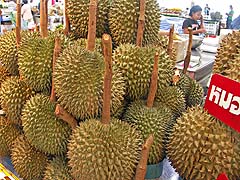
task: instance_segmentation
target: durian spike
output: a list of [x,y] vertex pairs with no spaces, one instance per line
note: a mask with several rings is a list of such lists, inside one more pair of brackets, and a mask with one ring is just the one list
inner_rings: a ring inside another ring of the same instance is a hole
[[151,146],[152,146],[154,139],[153,135],[151,134],[148,138],[144,144],[142,148],[141,154],[141,158],[137,167],[136,171],[135,180],[144,180],[145,178],[147,167],[148,158]]
[[67,35],[69,34],[70,30],[70,24],[68,15],[67,10],[67,6],[68,0],[65,0],[65,7],[64,11],[65,15],[65,25],[64,34]]
[[110,116],[110,108],[111,94],[111,90],[112,72],[112,43],[111,36],[107,34],[104,34],[102,37],[103,49],[105,64],[104,84],[103,97],[103,103],[102,118],[101,122],[104,124],[109,124],[110,122],[111,117]]
[[89,9],[89,16],[88,29],[87,46],[87,50],[92,51],[94,51],[95,47],[96,30],[96,22],[97,6],[97,0],[90,0]]
[[173,51],[173,43],[174,29],[174,25],[172,25],[172,27],[170,29],[169,36],[168,47],[167,51],[169,56],[172,58],[173,54],[172,49]]
[[46,19],[45,4],[46,1],[45,0],[41,0],[40,3],[40,26],[41,36],[43,37],[47,37],[48,34],[47,29]]
[[186,74],[190,61],[191,57],[191,50],[192,46],[193,32],[192,28],[188,28],[189,32],[189,42],[187,52],[187,54],[184,61],[184,66],[183,73]]
[[149,92],[147,102],[147,107],[151,108],[153,106],[155,97],[157,90],[158,73],[158,67],[159,53],[157,52],[155,53],[154,62],[153,69],[151,79]]
[[142,47],[143,36],[144,32],[145,18],[145,0],[140,0],[140,13],[138,21],[138,27],[137,34],[136,45],[140,47]]
[[21,38],[20,30],[21,32],[21,7],[20,0],[17,0],[17,6],[16,10],[17,8],[16,21],[16,40],[17,48],[20,44]]
[[77,122],[75,118],[70,114],[62,107],[58,104],[56,105],[55,114],[56,116],[66,122],[70,125],[72,129],[75,129],[77,126]]
[[[52,69],[53,69],[52,73],[54,74],[55,70],[55,66],[56,60],[59,56],[61,51],[61,39],[58,37],[56,37],[55,40],[55,44],[53,56],[53,60]],[[53,80],[54,78],[52,77],[52,85],[51,92],[50,101],[52,102],[56,102],[56,97],[54,87],[54,80]]]

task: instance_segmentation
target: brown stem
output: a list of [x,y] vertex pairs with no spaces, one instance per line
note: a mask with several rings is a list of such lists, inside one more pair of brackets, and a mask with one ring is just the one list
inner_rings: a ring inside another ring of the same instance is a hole
[[89,14],[88,31],[87,50],[92,51],[94,51],[95,47],[96,30],[96,21],[97,5],[97,0],[90,0],[89,9]]
[[45,23],[46,29],[44,30],[48,31],[48,0],[45,0],[44,3],[45,7],[44,5],[45,10],[44,8],[45,14]]
[[144,144],[142,148],[141,157],[141,158],[137,167],[136,171],[135,180],[144,180],[145,178],[147,167],[147,163],[150,150],[151,147],[153,143],[154,139],[153,135],[151,134],[148,138]]
[[190,63],[191,55],[192,42],[193,36],[193,32],[192,28],[187,29],[189,30],[189,42],[187,52],[187,54],[184,60],[184,66],[183,73],[186,74],[188,67]]
[[47,37],[48,35],[47,29],[46,16],[46,10],[45,6],[46,4],[46,0],[41,0],[40,3],[40,24],[41,36],[43,37]]
[[105,67],[104,82],[103,101],[102,120],[100,121],[104,124],[109,124],[111,119],[110,112],[111,93],[111,89],[112,73],[112,41],[110,35],[106,34],[105,34],[102,36],[103,50],[105,62]]
[[54,88],[54,80],[53,75],[55,71],[55,66],[56,60],[59,56],[61,51],[61,39],[58,37],[56,37],[55,40],[55,46],[53,56],[52,70],[53,68],[52,75],[52,86],[50,100],[52,102],[56,102],[56,96]]
[[70,30],[70,24],[68,15],[67,10],[67,6],[68,0],[65,0],[65,11],[64,9],[65,13],[65,25],[64,34],[67,35],[69,34]]
[[150,86],[147,102],[147,107],[151,108],[152,107],[153,107],[155,97],[157,90],[158,73],[158,67],[159,53],[157,52],[155,53],[154,62],[153,69],[152,73]]
[[66,122],[70,125],[72,129],[75,129],[77,126],[77,122],[75,118],[70,114],[62,107],[58,104],[56,105],[55,114],[56,116]]
[[168,47],[167,51],[170,57],[172,58],[173,52],[172,53],[173,46],[173,42],[174,30],[174,26],[173,24],[170,30],[169,35]]
[[37,24],[35,27],[36,32],[39,32],[39,26]]
[[16,10],[17,8],[16,21],[16,38],[17,48],[20,44],[21,38],[20,30],[21,32],[21,7],[20,0],[17,0],[17,6]]
[[138,23],[137,37],[136,44],[137,46],[142,47],[143,36],[144,32],[145,18],[145,0],[140,0],[140,13]]

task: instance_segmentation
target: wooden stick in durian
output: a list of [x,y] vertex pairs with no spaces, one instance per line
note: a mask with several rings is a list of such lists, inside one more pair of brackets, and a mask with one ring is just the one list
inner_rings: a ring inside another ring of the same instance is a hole
[[89,9],[89,16],[88,29],[87,46],[87,50],[92,51],[94,51],[95,47],[96,30],[96,22],[97,6],[97,0],[90,0]]
[[104,124],[109,124],[111,119],[110,112],[111,93],[111,89],[112,73],[112,43],[111,36],[107,34],[104,34],[102,37],[103,49],[105,64],[104,84],[103,97],[103,103],[102,118],[101,122]]
[[151,108],[152,107],[153,107],[155,97],[157,90],[158,74],[158,67],[159,53],[157,52],[155,53],[154,62],[153,69],[151,79],[149,92],[147,100],[147,107]]
[[136,41],[136,45],[140,47],[142,47],[143,36],[144,34],[145,18],[145,0],[140,0],[140,13],[138,21],[137,37]]
[[174,29],[174,25],[172,25],[171,29],[170,27],[169,38],[167,51],[169,56],[172,58],[173,54],[173,43]]
[[143,145],[141,153],[141,158],[137,167],[136,171],[135,180],[145,180],[146,173],[147,169],[147,165],[150,149],[153,143],[154,139],[153,135],[151,134]]
[[40,0],[40,26],[41,36],[43,37],[47,37],[48,35],[47,29],[46,16],[46,10],[45,6],[46,2],[45,4],[46,1],[44,0]]
[[45,0],[44,3],[45,19],[45,23],[47,24],[45,24],[47,33],[48,31],[48,0]]
[[17,5],[16,10],[17,8],[16,21],[16,41],[17,47],[19,47],[21,39],[21,5],[20,0],[17,0]]
[[65,7],[64,11],[65,15],[65,25],[64,34],[67,35],[69,34],[70,30],[70,24],[68,15],[67,10],[67,6],[68,0],[65,0]]
[[193,36],[193,32],[192,28],[188,28],[189,32],[189,40],[187,52],[184,62],[183,74],[184,73],[185,75],[187,72],[188,67],[190,63],[191,56],[192,42]]

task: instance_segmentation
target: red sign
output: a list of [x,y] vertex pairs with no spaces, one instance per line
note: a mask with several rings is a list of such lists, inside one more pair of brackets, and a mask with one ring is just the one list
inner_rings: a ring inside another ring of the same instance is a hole
[[227,176],[224,174],[220,174],[217,179],[218,180],[228,180]]
[[214,74],[212,77],[205,104],[205,109],[212,115],[223,122],[237,131],[240,132],[240,83],[217,74]]

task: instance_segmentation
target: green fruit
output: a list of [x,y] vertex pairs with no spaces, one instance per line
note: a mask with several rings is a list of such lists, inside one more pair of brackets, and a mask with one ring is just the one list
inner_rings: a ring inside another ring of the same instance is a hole
[[1,85],[5,80],[11,76],[10,73],[6,70],[7,69],[2,66],[0,66],[0,88],[1,86]]
[[158,76],[158,88],[160,89],[169,85],[172,79],[173,71],[173,67],[171,61],[172,61],[166,53],[166,51],[162,49],[150,48],[141,48],[134,45],[127,44],[119,46],[114,52],[113,57],[113,67],[122,72],[124,77],[126,81],[127,97],[132,100],[138,99],[146,96],[148,93],[154,61],[154,57],[157,50],[159,53]]
[[16,125],[12,124],[10,124],[6,118],[2,116],[0,116],[0,157],[8,156],[10,155],[10,151],[14,140],[20,135],[20,131],[18,127]]
[[164,105],[168,107],[172,112],[175,118],[181,115],[186,109],[186,105],[185,98],[183,92],[178,88],[173,86],[169,86],[164,88],[160,90],[159,90],[155,98],[156,102],[157,102],[161,105]]
[[73,179],[70,173],[70,169],[67,165],[65,158],[55,157],[57,158],[55,158],[49,162],[46,168],[46,169],[43,180],[73,180]]
[[186,101],[188,106],[192,107],[193,106],[200,105],[203,101],[204,94],[202,86],[194,80],[191,79],[190,82],[191,80],[191,88],[188,96],[187,97]]
[[180,74],[180,79],[176,84],[176,86],[180,88],[184,94],[185,98],[187,98],[190,92],[191,88],[191,80],[189,76],[185,74],[181,73]]
[[[124,0],[113,0],[111,6],[109,14],[109,25],[110,29],[113,39],[116,43],[118,45],[129,43],[134,44],[136,43],[137,31],[139,15],[139,1],[133,0],[128,1]],[[145,7],[145,26],[143,38],[143,45],[147,45],[152,43],[156,41],[158,38],[158,33],[160,26],[160,9],[158,4],[156,0],[146,0]]]
[[15,170],[16,170],[20,177],[26,180],[41,180],[43,176],[44,171],[48,161],[47,156],[37,150],[31,146],[30,145],[27,141],[23,135],[17,138],[14,142],[14,144],[12,150],[12,162],[14,166]]
[[[101,54],[97,52],[91,52],[86,50],[82,48],[77,44],[80,42],[76,42],[64,50],[62,56],[57,59],[55,70],[54,78],[55,88],[58,98],[58,102],[70,113],[76,117],[83,119],[98,116],[101,111],[102,105],[103,82],[104,70],[104,63],[103,58]],[[113,115],[120,108],[124,99],[123,97],[125,93],[125,84],[122,75],[119,71],[114,71],[112,81],[112,92],[111,109]]]
[[22,77],[22,78],[26,80],[33,89],[33,90],[37,92],[50,91],[51,86],[52,68],[52,60],[53,56],[54,44],[53,38],[45,38],[29,37],[28,39],[23,42],[22,43],[19,49],[18,60],[19,70]]
[[99,179],[97,180],[110,179],[132,180],[135,174],[136,167],[138,163],[140,157],[141,147],[142,140],[138,131],[126,123],[115,119],[111,121],[110,125],[103,124],[99,121],[92,119],[84,122],[80,124],[80,126],[75,129],[70,139],[68,147],[69,151],[68,150],[69,165],[72,169],[71,170],[72,176],[77,180],[81,180],[85,179],[92,180]]
[[1,106],[6,113],[7,114],[7,118],[13,122],[14,123],[21,123],[21,117],[22,109],[26,101],[32,97],[34,93],[31,89],[25,82],[25,81],[20,80],[16,77],[11,77],[4,82],[2,83],[0,93]]
[[156,164],[163,160],[165,156],[164,147],[164,142],[168,123],[169,123],[172,118],[172,116],[171,111],[167,108],[163,106],[161,108],[157,107],[154,107],[150,108],[146,106],[144,101],[137,101],[133,103],[132,103],[128,109],[125,115],[124,120],[133,125],[136,129],[140,131],[143,139],[147,139],[152,133],[154,137],[154,141],[152,146],[151,147],[149,156],[148,160],[148,164]]
[[230,179],[238,179],[240,178],[232,178],[238,175],[234,173],[239,173],[240,152],[239,149],[234,141],[232,141],[232,136],[229,130],[219,121],[207,113],[203,108],[199,107],[192,107],[178,119],[175,125],[172,133],[169,138],[169,142],[167,146],[167,153],[170,160],[175,168],[182,178],[190,180],[196,180],[200,179],[209,180],[217,179],[218,175],[223,172],[227,174]]
[[[97,38],[95,41],[95,51],[96,51],[102,54],[103,53],[102,50],[102,42],[100,38]],[[83,48],[86,48],[87,44],[87,39],[84,39],[82,38],[77,40],[79,44],[78,45]]]
[[71,128],[67,123],[60,119],[55,116],[55,103],[51,102],[48,96],[40,95],[38,94],[29,100],[24,107],[22,114],[22,120],[23,128],[25,135],[27,139],[31,145],[45,153],[56,155],[60,155],[64,154],[67,150],[67,142],[69,137],[71,133]]
[[[89,9],[89,6],[90,0],[70,0],[68,1],[67,2],[67,13],[69,17],[72,28],[71,30],[76,34],[82,38],[87,38],[88,30]],[[107,32],[108,27],[106,26],[107,24],[107,17],[109,9],[110,4],[110,0],[99,0],[97,3],[97,11],[96,20],[97,18],[96,27],[96,36],[100,38],[101,38],[104,33]]]

